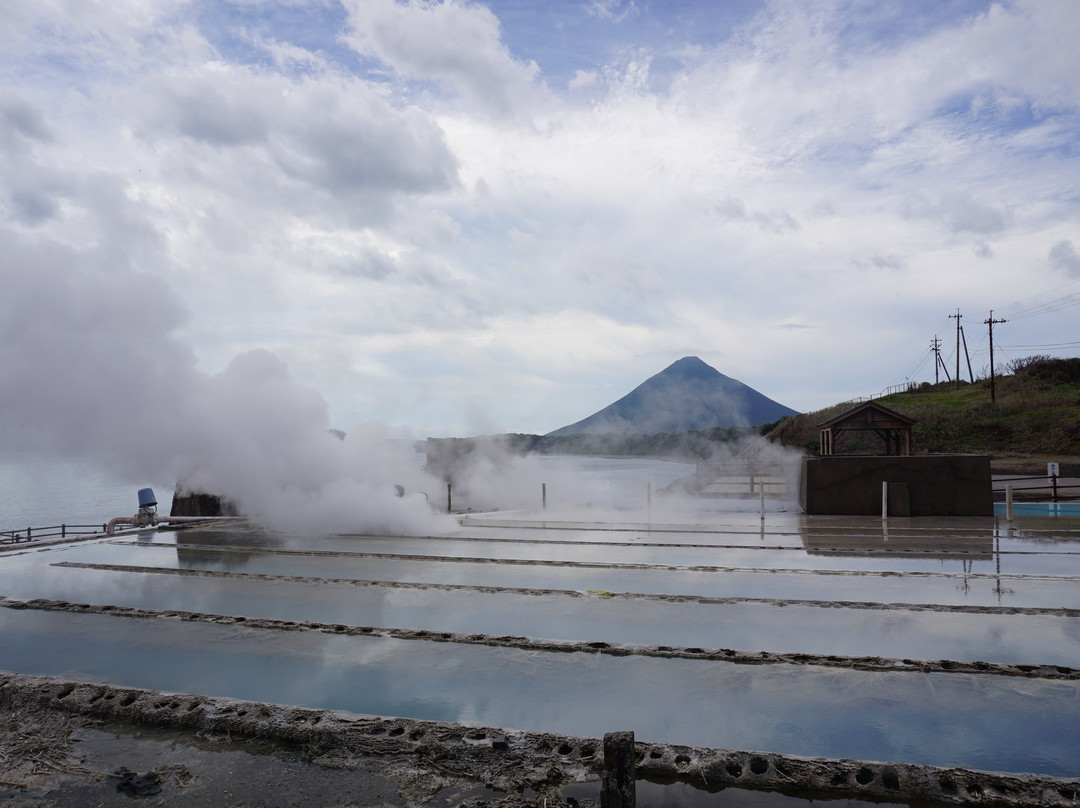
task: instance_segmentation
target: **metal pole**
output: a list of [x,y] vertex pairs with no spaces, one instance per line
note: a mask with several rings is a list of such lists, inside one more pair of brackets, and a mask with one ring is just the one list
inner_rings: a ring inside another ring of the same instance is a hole
[[966,332],[961,328],[961,335],[963,339],[966,360],[969,371],[969,377],[972,384],[974,384],[974,378],[967,346],[966,341]]
[[993,330],[993,325],[1008,322],[1004,319],[996,320],[993,317],[993,310],[990,310],[990,315],[988,319],[983,322],[989,326],[989,344],[990,366],[990,381],[991,399],[992,403],[996,401],[995,370],[994,365]]
[[765,519],[765,499],[764,484],[762,481],[760,484],[760,518],[763,523]]
[[956,315],[949,315],[949,318],[955,318],[957,322],[956,343],[956,388],[959,389],[960,385],[960,356],[959,352],[960,348],[960,322],[962,315],[958,308]]
[[452,512],[452,488],[451,483],[447,482],[447,512],[450,513]]
[[882,512],[882,520],[886,520],[888,515],[888,485],[887,481],[882,481],[882,498],[881,502]]
[[546,483],[542,483],[542,505],[543,509],[546,509],[547,504]]
[[1007,484],[1006,489],[1006,512],[1007,522],[1010,523],[1013,521],[1013,487],[1011,484]]

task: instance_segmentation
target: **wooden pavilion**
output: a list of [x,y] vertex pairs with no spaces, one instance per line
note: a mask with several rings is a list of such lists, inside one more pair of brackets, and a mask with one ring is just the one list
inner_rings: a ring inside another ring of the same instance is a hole
[[914,420],[871,400],[858,405],[820,424],[820,455],[834,455],[838,439],[846,432],[873,431],[885,441],[885,455],[893,455],[906,456],[911,454],[911,436]]

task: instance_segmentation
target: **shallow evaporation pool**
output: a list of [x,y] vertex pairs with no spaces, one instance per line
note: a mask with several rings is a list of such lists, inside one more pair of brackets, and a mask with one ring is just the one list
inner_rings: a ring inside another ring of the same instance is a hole
[[786,665],[752,666],[690,660],[669,660],[576,653],[540,653],[507,649],[293,631],[283,632],[175,621],[163,632],[160,622],[108,616],[1,610],[0,619],[7,661],[21,672],[96,679],[123,685],[351,711],[597,737],[615,727],[632,726],[640,740],[817,756],[899,761],[1071,777],[1080,763],[1080,705],[1076,683],[989,676],[913,673],[876,673]]
[[11,589],[11,596],[34,595],[43,598],[161,610],[181,610],[224,615],[498,636],[511,635],[585,643],[595,641],[653,646],[673,646],[828,655],[884,657],[1080,667],[1080,611],[1068,617],[1052,607],[1016,614],[1017,606],[953,609],[937,606],[904,607],[870,602],[798,601],[777,597],[767,599],[656,597],[636,598],[602,590],[584,592],[434,585],[406,586],[374,583],[223,572],[202,573],[195,577],[167,568],[82,564],[64,561],[47,583],[35,582]]
[[[832,542],[808,550],[767,543],[758,546],[726,545],[703,547],[694,543],[654,545],[628,542],[616,547],[570,542],[474,542],[430,539],[393,542],[384,538],[312,536],[303,542],[292,536],[284,545],[270,537],[265,547],[229,543],[235,533],[216,531],[197,537],[182,535],[176,542],[176,548],[196,560],[201,550],[236,555],[265,553],[301,558],[305,556],[419,562],[533,564],[541,566],[632,569],[638,566],[679,571],[734,570],[868,572],[979,574],[1080,575],[1080,547],[1076,543],[1035,546],[1014,540],[1007,547],[988,536],[977,545],[943,542],[936,548],[893,546],[861,540],[857,545]],[[126,539],[122,542],[155,547],[162,542],[136,542]]]
[[[711,566],[707,570],[645,565],[635,568],[615,563],[578,566],[543,563],[464,562],[459,558],[438,561],[407,555],[365,556],[362,552],[323,550],[320,538],[309,539],[306,549],[293,544],[283,550],[274,537],[253,533],[244,540],[263,535],[268,546],[244,545],[236,535],[213,531],[182,532],[183,544],[174,544],[170,534],[156,539],[69,545],[51,552],[60,561],[249,574],[353,579],[421,584],[603,592],[734,598],[898,603],[952,606],[987,606],[1037,608],[1080,608],[1080,591],[1073,576],[1058,574],[1060,563],[1052,553],[993,553],[994,563],[950,556],[931,561],[923,571],[794,568],[790,569]],[[64,597],[64,588],[75,585],[72,575],[51,572],[39,553],[8,558],[0,568],[0,590],[19,597],[45,596]],[[729,552],[710,559],[719,562],[732,557]],[[361,540],[350,540],[355,551],[364,547]]]
[[[1071,577],[1007,574],[979,574],[966,572],[917,574],[758,570],[700,571],[653,568],[630,569],[458,563],[442,564],[416,560],[356,559],[347,564],[337,555],[280,555],[249,550],[242,552],[220,549],[186,549],[168,544],[139,544],[137,553],[127,544],[74,545],[51,554],[56,563],[75,563],[241,576],[278,576],[366,581],[405,585],[572,591],[585,595],[624,594],[649,596],[805,600],[829,603],[847,601],[895,604],[1056,609],[1080,609],[1080,589]],[[123,590],[93,583],[94,578],[59,572],[37,554],[7,557],[0,567],[0,590],[13,597],[110,598],[113,592],[141,588],[153,590],[164,586],[151,579],[141,584],[129,580]]]
[[[1072,776],[1080,763],[1080,681],[1027,674],[920,672],[936,660],[1061,666],[1068,676],[1080,666],[1080,534],[1069,520],[1026,517],[1009,530],[993,519],[892,520],[824,518],[715,514],[711,523],[664,524],[663,532],[631,520],[619,525],[558,522],[547,527],[532,514],[472,518],[459,536],[398,539],[382,536],[286,536],[254,530],[193,530],[0,555],[0,590],[6,597],[98,604],[107,613],[2,608],[0,616],[5,668],[153,688],[373,713],[593,736],[615,729],[634,729],[639,739],[802,755],[884,760]],[[699,648],[836,655],[837,666],[852,656],[903,659],[893,670],[846,670],[824,664],[735,664],[725,661],[547,650],[537,647],[334,634],[332,629],[361,626],[419,629],[466,635],[525,637]],[[292,623],[287,631],[248,624],[261,617],[330,625],[330,629]],[[178,610],[221,615],[226,623],[179,619]],[[109,615],[128,606],[148,610],[141,618]]]

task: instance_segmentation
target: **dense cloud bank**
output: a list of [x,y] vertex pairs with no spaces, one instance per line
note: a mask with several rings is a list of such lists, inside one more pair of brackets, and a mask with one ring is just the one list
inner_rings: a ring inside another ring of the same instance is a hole
[[[989,361],[981,323],[991,309],[1009,321],[994,338],[999,356],[1075,353],[1065,326],[1078,295],[1076,163],[1080,18],[1070,0],[880,4],[773,2],[740,4],[530,4],[374,0],[204,3],[181,0],[64,4],[11,0],[0,9],[0,246],[4,284],[3,445],[38,446],[100,457],[125,474],[170,474],[226,434],[247,434],[232,416],[200,443],[186,428],[211,406],[290,414],[311,431],[375,422],[435,435],[549,431],[597,410],[680,356],[691,355],[795,409],[810,410],[930,374],[930,340],[941,336],[952,366],[951,314],[961,307],[976,372]],[[141,448],[117,449],[136,433]],[[1037,316],[1012,316],[1044,303]]]

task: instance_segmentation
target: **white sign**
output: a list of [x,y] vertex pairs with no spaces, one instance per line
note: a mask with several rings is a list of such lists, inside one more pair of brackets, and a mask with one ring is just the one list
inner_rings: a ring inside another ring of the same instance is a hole
[[1048,462],[1047,467],[1047,477],[1059,477],[1059,462]]

